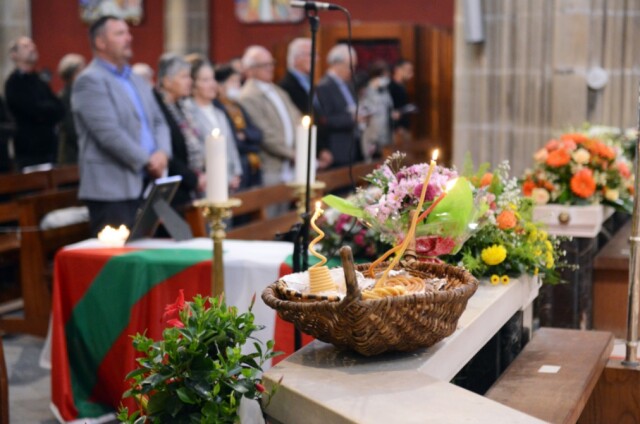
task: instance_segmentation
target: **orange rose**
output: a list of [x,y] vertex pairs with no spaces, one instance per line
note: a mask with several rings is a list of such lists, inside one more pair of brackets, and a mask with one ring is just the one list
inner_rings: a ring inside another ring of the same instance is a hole
[[502,230],[506,230],[511,229],[515,227],[517,223],[517,219],[514,212],[510,210],[504,210],[497,216],[496,220],[498,228]]
[[491,184],[493,178],[493,174],[491,173],[485,173],[482,177],[480,181],[480,187],[483,187],[487,186]]
[[593,195],[596,189],[596,183],[593,177],[592,171],[589,169],[582,169],[573,176],[570,181],[570,187],[573,193],[578,196],[584,198],[588,198]]
[[530,180],[526,180],[523,184],[522,189],[523,195],[527,197],[530,197],[534,188],[536,188],[536,184],[532,181]]
[[566,141],[570,140],[578,144],[580,144],[588,140],[588,137],[583,134],[579,133],[568,133],[561,136],[561,140]]
[[570,154],[565,150],[561,149],[557,149],[550,152],[546,160],[546,164],[552,167],[559,167],[567,165],[570,162],[571,158]]

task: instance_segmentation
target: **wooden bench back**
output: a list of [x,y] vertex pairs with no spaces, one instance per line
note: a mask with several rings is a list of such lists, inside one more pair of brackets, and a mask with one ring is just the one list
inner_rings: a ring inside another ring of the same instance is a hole
[[80,205],[77,195],[77,189],[70,189],[39,193],[23,197],[14,202],[17,206],[20,233],[16,241],[19,254],[21,288],[24,302],[24,317],[0,317],[0,329],[9,332],[20,332],[43,336],[46,335],[50,311],[51,299],[48,281],[50,262],[55,252],[62,246],[83,240],[90,236],[89,222],[85,222],[46,230],[39,229],[42,218],[51,211],[67,207]]
[[0,199],[8,200],[10,201],[26,194],[44,191],[50,188],[49,177],[49,171],[40,171],[27,174],[17,174],[19,173],[4,174],[0,175]]
[[[365,184],[364,177],[378,167],[379,167],[382,162],[373,162],[371,163],[364,163],[354,164],[352,168],[352,172],[350,172],[349,167],[343,167],[322,172],[318,174],[317,179],[325,184],[324,193],[330,193],[339,190],[351,188],[354,184],[358,186]],[[353,180],[351,177],[353,174]]]

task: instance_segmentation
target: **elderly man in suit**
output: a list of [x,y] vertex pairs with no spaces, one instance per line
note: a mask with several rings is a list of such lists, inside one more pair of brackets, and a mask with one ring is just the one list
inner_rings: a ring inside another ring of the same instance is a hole
[[282,89],[287,93],[300,112],[306,115],[310,115],[309,103],[311,60],[311,40],[308,38],[296,38],[288,45],[287,60],[287,71],[284,77],[279,84]]
[[169,133],[166,123],[154,99],[149,85],[138,76],[132,74],[128,62],[132,55],[131,43],[132,38],[126,23],[118,18],[107,16],[97,20],[90,28],[90,36],[94,59],[77,78],[73,86],[71,103],[79,139],[80,154],[79,158],[80,176],[79,197],[85,201],[89,209],[91,229],[94,235],[106,225],[133,225],[146,181],[163,176],[166,172],[168,160],[172,154]]
[[263,142],[261,156],[264,185],[273,185],[283,182],[291,181],[293,176],[293,163],[295,156],[294,146],[295,128],[301,119],[300,113],[285,92],[273,82],[274,72],[274,61],[270,52],[262,46],[250,46],[243,55],[242,62],[247,78],[240,94],[240,103],[245,109],[255,124],[263,132]]
[[[355,118],[356,96],[350,80],[352,74],[349,62],[349,47],[345,44],[338,44],[329,51],[327,58],[329,69],[318,85],[316,98],[313,103],[317,110],[318,132],[318,146],[321,157],[330,157],[329,161],[319,161],[319,166],[330,166],[335,167],[344,166],[360,158],[360,149],[358,140],[358,126]],[[357,60],[355,52],[352,48],[351,53],[355,67]]]

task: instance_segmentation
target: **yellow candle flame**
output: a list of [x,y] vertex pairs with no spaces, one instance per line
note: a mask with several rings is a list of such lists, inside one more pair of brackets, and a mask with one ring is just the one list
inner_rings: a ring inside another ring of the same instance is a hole
[[214,128],[211,133],[212,137],[217,138],[220,136],[221,132],[219,128]]
[[310,116],[307,115],[303,116],[301,123],[304,128],[309,128],[309,127],[311,124],[311,120]]
[[316,220],[322,215],[324,211],[321,207],[321,202],[317,201],[315,209],[314,214],[311,219],[311,226],[319,235],[310,243],[309,247],[309,251],[316,257],[321,260],[310,268],[320,267],[327,263],[327,258],[316,251],[314,247],[318,242],[324,238],[325,234],[316,224]]
[[437,160],[439,156],[439,149],[434,149],[432,153],[432,161],[437,161]]

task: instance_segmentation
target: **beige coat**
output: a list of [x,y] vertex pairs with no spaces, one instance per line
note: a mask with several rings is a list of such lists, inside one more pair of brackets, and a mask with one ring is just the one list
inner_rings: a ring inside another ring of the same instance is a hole
[[[249,79],[242,88],[239,101],[249,115],[253,122],[263,132],[263,141],[261,154],[263,179],[265,185],[272,185],[281,182],[281,174],[284,161],[289,160],[293,162],[295,155],[294,147],[289,147],[285,145],[284,127],[276,108],[264,93],[260,89],[255,80]],[[283,100],[291,118],[292,131],[295,139],[295,128],[301,119],[299,112],[286,93],[274,83],[273,87]]]

